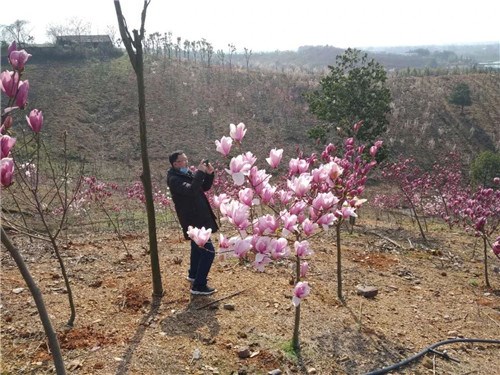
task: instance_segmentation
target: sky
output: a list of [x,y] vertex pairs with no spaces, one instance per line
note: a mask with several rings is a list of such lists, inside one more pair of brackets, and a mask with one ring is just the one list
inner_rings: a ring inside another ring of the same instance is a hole
[[[327,45],[341,48],[354,47],[360,48],[375,47],[465,44],[487,42],[500,42],[500,0],[421,0],[417,1],[405,0],[251,0],[244,1],[232,0],[150,0],[145,23],[146,34],[172,32],[174,39],[178,37],[192,41],[206,39],[216,49],[228,50],[228,44],[234,45],[239,53],[245,48],[256,52],[294,50],[303,45]],[[49,25],[69,25],[72,19],[89,24],[92,34],[106,34],[110,27],[114,28],[119,36],[117,19],[113,0],[24,0],[17,6],[9,6],[9,11],[0,14],[0,25],[8,25],[17,20],[29,21],[27,28],[37,43],[47,42],[46,31]],[[144,0],[119,0],[129,29],[139,29]]]

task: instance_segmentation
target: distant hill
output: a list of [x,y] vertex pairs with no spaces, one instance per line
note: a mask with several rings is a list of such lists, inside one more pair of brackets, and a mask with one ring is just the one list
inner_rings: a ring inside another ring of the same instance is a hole
[[[470,45],[388,47],[371,48],[361,49],[373,58],[390,70],[437,68],[472,68],[481,63],[488,63],[500,60],[500,43],[490,43]],[[328,65],[334,65],[336,56],[344,53],[344,49],[328,46],[302,46],[296,51],[281,51],[251,54],[248,66],[255,68],[265,68],[279,71],[303,69],[311,71],[324,71]],[[234,61],[241,66],[246,66],[247,58],[244,54],[234,56]]]
[[[298,72],[287,72],[220,66],[207,67],[187,62],[148,58],[145,63],[149,151],[154,177],[161,180],[167,167],[167,156],[173,149],[182,148],[188,153],[193,164],[205,156],[215,161],[223,159],[215,151],[214,140],[228,134],[229,123],[244,122],[249,129],[245,144],[261,158],[261,163],[271,147],[283,147],[287,157],[294,156],[298,146],[309,152],[321,148],[306,137],[307,130],[319,121],[308,112],[303,94],[317,86],[320,76]],[[141,168],[139,145],[136,79],[127,56],[104,62],[97,61],[35,64],[27,65],[25,78],[30,80],[30,107],[43,110],[45,118],[44,138],[55,152],[61,150],[62,132],[68,131],[69,157],[74,160],[86,159],[89,170],[101,175],[130,179],[138,178]],[[425,164],[431,164],[449,150],[461,151],[469,160],[483,150],[500,150],[500,76],[497,72],[430,76],[393,76],[388,82],[393,98],[389,129],[384,138],[393,155],[414,156]],[[449,104],[447,98],[456,82],[464,82],[471,86],[473,104],[460,116],[460,109]],[[307,47],[300,52],[304,54],[311,52]]]

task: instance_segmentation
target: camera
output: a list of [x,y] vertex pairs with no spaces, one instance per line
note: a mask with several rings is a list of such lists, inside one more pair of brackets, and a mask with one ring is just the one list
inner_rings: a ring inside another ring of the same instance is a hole
[[209,159],[205,159],[204,162],[204,163],[207,167],[209,164]]

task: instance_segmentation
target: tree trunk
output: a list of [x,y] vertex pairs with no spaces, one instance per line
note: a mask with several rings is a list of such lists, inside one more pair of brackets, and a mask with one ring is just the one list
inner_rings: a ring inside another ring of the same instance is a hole
[[339,221],[336,226],[336,236],[337,258],[337,281],[338,285],[337,290],[337,295],[340,301],[343,301],[342,290],[342,272],[341,251],[341,240],[340,236],[341,228],[341,219],[339,219]]
[[144,189],[148,222],[149,243],[152,272],[153,290],[153,296],[158,297],[162,296],[163,292],[158,255],[158,250],[156,232],[156,225],[154,205],[152,190],[151,176],[148,153],[146,122],[146,107],[142,42],[144,35],[144,27],[147,7],[150,1],[144,1],[144,7],[141,16],[141,25],[140,34],[137,30],[133,30],[134,38],[131,37],[126,27],[119,0],[114,0],[115,8],[118,20],[121,37],[124,44],[137,77],[137,82],[139,102],[139,123],[141,154],[143,170],[141,177]]
[[52,355],[57,375],[66,374],[65,368],[56,332],[54,330],[50,321],[44,302],[42,295],[39,289],[31,275],[24,261],[17,248],[12,243],[3,228],[1,230],[1,240],[13,258],[25,281],[33,297],[46,335],[48,340],[49,347]]
[[490,288],[489,278],[488,271],[488,267],[487,248],[487,240],[485,235],[483,233],[484,252],[484,267],[485,279],[486,287]]

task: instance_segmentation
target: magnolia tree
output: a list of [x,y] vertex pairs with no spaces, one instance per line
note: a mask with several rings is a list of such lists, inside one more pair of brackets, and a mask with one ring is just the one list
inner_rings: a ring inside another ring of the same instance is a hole
[[[24,50],[18,50],[14,41],[7,50],[7,56],[12,71],[7,70],[0,73],[0,90],[8,97],[7,106],[1,110],[1,126],[0,130],[1,140],[0,181],[2,190],[12,187],[14,180],[14,159],[11,154],[13,148],[17,140],[10,136],[15,114],[26,108],[29,89],[29,80],[21,80],[24,72],[25,65],[31,56]],[[42,295],[36,283],[32,277],[26,265],[22,256],[2,227],[1,232],[2,243],[12,256],[24,279],[33,297],[38,310],[43,327],[48,339],[50,349],[52,353],[57,374],[65,374],[65,368],[57,336],[53,328],[44,303]],[[26,118],[29,128],[35,133],[37,138],[43,126],[43,113],[34,108]]]
[[[487,287],[490,287],[488,272],[488,247],[491,247],[495,255],[499,256],[498,238],[492,246],[491,238],[499,228],[500,222],[500,189],[480,187],[475,190],[464,185],[459,155],[453,153],[443,158],[441,162],[434,164],[432,170],[426,173],[416,166],[412,159],[406,159],[389,165],[383,172],[384,177],[396,184],[400,190],[400,198],[405,200],[413,211],[423,237],[425,237],[417,212],[417,207],[425,214],[444,219],[450,226],[461,225],[468,234],[479,237],[483,240],[485,282]],[[400,204],[399,200],[391,200],[389,195],[379,195],[374,200],[380,207],[390,205]],[[500,186],[500,177],[496,177],[493,181],[493,186]]]
[[[295,320],[292,345],[295,350],[299,349],[300,302],[310,294],[310,287],[306,279],[309,266],[308,262],[313,254],[312,244],[309,240],[320,232],[334,226],[338,228],[338,254],[340,260],[340,224],[343,219],[356,215],[356,210],[364,202],[358,197],[363,192],[367,173],[376,163],[373,159],[381,143],[374,145],[370,151],[370,160],[363,159],[364,147],[356,147],[353,137],[344,142],[344,154],[342,158],[334,157],[335,147],[331,145],[327,146],[321,155],[321,160],[314,154],[305,158],[301,153],[298,157],[289,159],[287,173],[274,181],[271,172],[257,167],[257,158],[248,150],[229,158],[234,145],[242,149],[242,142],[247,130],[244,123],[236,125],[230,123],[230,134],[215,142],[217,151],[230,160],[226,173],[231,176],[235,194],[220,193],[212,198],[213,204],[220,211],[221,217],[235,228],[236,235],[229,237],[220,234],[219,246],[221,252],[230,252],[240,259],[252,253],[254,267],[261,272],[273,260],[292,258],[294,262],[294,285],[292,302],[295,307]],[[283,156],[283,149],[273,148],[265,160],[274,174],[279,174],[279,169]],[[189,227],[188,234],[200,247],[204,246],[211,234],[211,229]],[[361,122],[355,125],[355,132],[360,128]]]
[[[426,243],[428,242],[421,222],[421,217],[419,212],[423,211],[424,202],[423,200],[430,185],[427,175],[421,171],[419,167],[415,165],[415,160],[408,158],[394,163],[390,163],[385,166],[382,171],[382,175],[386,181],[397,186],[401,197],[409,206],[418,226],[422,238]],[[391,203],[389,202],[397,203],[398,200],[385,199],[379,196],[377,202]],[[392,207],[396,209],[401,207]]]
[[[500,254],[499,244],[500,236],[496,237],[496,240],[492,246],[490,237],[496,233],[500,226],[500,189],[480,187],[474,191],[466,189],[449,198],[448,204],[450,215],[446,218],[449,223],[461,224],[467,233],[474,236],[479,237],[483,240],[485,284],[489,288],[490,286],[488,274],[488,248],[490,245],[497,258]],[[496,184],[500,186],[500,178],[496,178]]]

